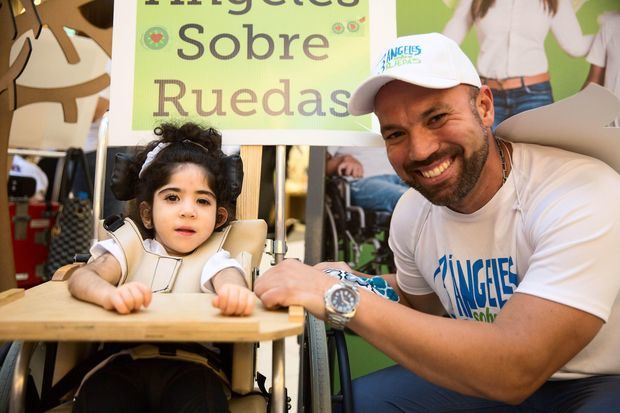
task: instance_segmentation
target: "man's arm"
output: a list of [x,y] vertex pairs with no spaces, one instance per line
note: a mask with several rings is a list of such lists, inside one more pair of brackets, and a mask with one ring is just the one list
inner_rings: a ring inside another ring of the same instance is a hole
[[385,274],[381,276],[390,284],[390,286],[394,289],[401,299],[401,303],[415,310],[432,315],[444,315],[446,312],[441,302],[436,294],[434,293],[419,295],[408,294],[401,290],[396,280],[396,274]]
[[[382,274],[381,276],[392,288],[400,298],[400,303],[414,309],[428,314],[437,315],[445,315],[445,310],[439,299],[435,293],[420,295],[416,295],[408,294],[401,290],[396,280],[396,274]],[[336,269],[348,272],[357,276],[365,278],[369,278],[373,276],[352,269],[345,263],[341,261],[339,262],[322,262],[314,265],[313,267],[322,271],[329,269]]]
[[[588,344],[601,328],[604,321],[588,313],[534,296],[518,293],[511,298],[493,323],[449,319],[426,314],[389,301],[366,291],[360,291],[361,298],[357,313],[347,326],[400,364],[431,382],[464,394],[516,404],[528,397],[554,373]],[[257,278],[255,292],[267,307],[301,305],[320,319],[325,317],[323,294],[336,281],[313,268],[291,260],[286,260]]]

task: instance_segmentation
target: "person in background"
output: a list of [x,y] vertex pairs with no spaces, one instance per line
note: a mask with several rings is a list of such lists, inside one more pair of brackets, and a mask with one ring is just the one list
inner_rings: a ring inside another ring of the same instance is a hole
[[[620,11],[603,14],[600,18],[601,27],[595,38],[589,53],[586,59],[591,64],[589,72],[583,87],[585,88],[589,83],[596,83],[608,89],[616,95],[620,100]],[[615,127],[620,127],[620,113],[613,123]]]
[[495,109],[495,121],[493,128],[509,117],[527,110],[553,103],[553,98],[544,43],[548,32],[552,31],[561,48],[573,57],[585,56],[590,47],[593,35],[583,35],[570,0],[520,0],[516,1],[494,0],[461,0],[455,10],[453,16],[443,30],[443,34],[460,44],[473,24],[476,29],[480,50],[477,61],[477,68],[483,84],[489,85],[493,93]]
[[44,171],[36,164],[18,155],[14,155],[13,157],[11,169],[8,175],[31,177],[35,179],[36,185],[35,193],[29,200],[36,202],[41,202],[45,200],[45,195],[48,188],[48,178]]
[[344,176],[353,178],[350,184],[351,192],[351,203],[364,209],[377,210],[392,212],[398,200],[409,187],[395,173],[387,158],[385,149],[381,147],[327,147],[326,174]]

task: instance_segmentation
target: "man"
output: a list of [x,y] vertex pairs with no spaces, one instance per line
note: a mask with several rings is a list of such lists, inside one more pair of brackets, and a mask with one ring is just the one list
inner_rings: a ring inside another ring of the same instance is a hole
[[[399,176],[412,187],[399,201],[392,219],[390,241],[398,271],[391,285],[401,293],[399,304],[321,274],[318,270],[288,259],[258,278],[255,291],[267,307],[299,304],[337,328],[348,327],[393,358],[398,365],[357,380],[354,384],[355,411],[514,411],[518,408],[527,411],[614,411],[620,404],[620,355],[620,283],[618,246],[620,242],[620,177],[611,168],[597,160],[558,149],[496,140],[491,131],[494,118],[492,93],[481,83],[471,62],[453,41],[437,33],[400,38],[385,52],[373,76],[354,91],[348,108],[353,115],[374,111],[379,120],[389,159]],[[434,316],[445,311],[451,318]]]
[[399,199],[409,187],[394,172],[386,156],[385,148],[371,147],[328,147],[326,166],[326,174],[344,176],[352,178],[350,183],[351,193],[351,204],[366,209],[384,211],[392,213]]

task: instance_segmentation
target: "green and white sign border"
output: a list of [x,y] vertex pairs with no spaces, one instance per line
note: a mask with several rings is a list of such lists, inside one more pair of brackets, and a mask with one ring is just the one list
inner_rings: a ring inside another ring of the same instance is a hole
[[[108,146],[131,146],[143,144],[153,139],[152,130],[132,130],[133,103],[129,91],[133,91],[136,36],[136,20],[138,0],[130,1],[115,1],[111,92],[110,96],[110,122]],[[229,145],[303,145],[326,146],[334,145],[343,146],[382,146],[383,142],[378,132],[379,128],[376,118],[372,114],[372,128],[367,132],[334,130],[274,129],[226,129],[222,131],[224,144]],[[378,61],[381,52],[396,36],[396,7],[395,0],[368,0],[369,4],[370,56],[369,69]]]

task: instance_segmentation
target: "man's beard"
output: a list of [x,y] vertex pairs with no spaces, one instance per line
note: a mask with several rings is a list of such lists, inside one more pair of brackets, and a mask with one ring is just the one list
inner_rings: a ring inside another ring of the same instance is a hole
[[[439,206],[448,206],[456,205],[472,191],[479,179],[488,156],[489,146],[485,134],[481,134],[482,146],[478,149],[468,158],[464,157],[463,147],[454,147],[453,149],[434,154],[424,161],[420,162],[411,162],[404,165],[404,169],[407,174],[405,182],[420,193],[432,203]],[[420,176],[417,168],[431,164],[437,160],[445,157],[448,156],[454,161],[455,157],[460,156],[463,161],[463,166],[459,177],[457,183],[450,188],[440,185],[436,187],[427,187],[420,184],[414,177]]]

